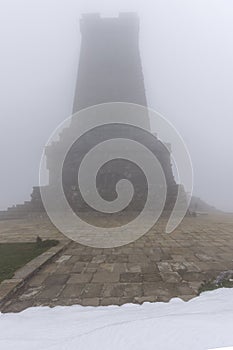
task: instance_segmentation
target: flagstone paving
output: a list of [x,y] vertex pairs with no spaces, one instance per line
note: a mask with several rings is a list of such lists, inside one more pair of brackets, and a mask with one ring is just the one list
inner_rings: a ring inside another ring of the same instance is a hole
[[[179,297],[188,300],[197,295],[198,289],[202,282],[218,275],[221,271],[233,269],[233,215],[205,215],[194,218],[185,218],[179,227],[171,234],[164,233],[164,224],[162,220],[149,232],[137,241],[118,248],[108,249],[92,248],[73,242],[58,256],[53,261],[41,268],[9,302],[3,307],[2,312],[17,312],[31,306],[47,305],[49,306],[78,304],[92,306],[116,304],[120,305],[128,302],[141,303],[145,301],[167,301],[174,297]],[[32,241],[39,235],[44,238],[66,239],[53,226],[47,219],[26,221],[22,220],[0,222],[0,242],[27,241]]]

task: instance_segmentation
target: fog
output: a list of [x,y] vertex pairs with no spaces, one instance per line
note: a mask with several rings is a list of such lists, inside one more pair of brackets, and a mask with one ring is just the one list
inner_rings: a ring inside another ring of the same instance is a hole
[[119,0],[109,1],[87,0],[0,0],[0,40],[1,44],[0,67],[0,90],[1,94],[0,113],[0,156],[1,161],[0,184],[0,210],[14,204],[29,199],[32,187],[38,184],[38,167],[44,144],[56,126],[71,114],[75,87],[81,38],[79,28],[79,20],[82,14],[88,12],[98,12],[103,16],[118,16],[118,12],[129,11],[137,12],[140,18],[140,47],[148,101],[148,105],[164,115],[177,129],[187,144],[192,159],[194,171],[194,194],[222,210],[233,211],[233,163],[232,159],[233,145],[232,131],[233,117],[233,2],[229,0],[166,0],[141,1]]

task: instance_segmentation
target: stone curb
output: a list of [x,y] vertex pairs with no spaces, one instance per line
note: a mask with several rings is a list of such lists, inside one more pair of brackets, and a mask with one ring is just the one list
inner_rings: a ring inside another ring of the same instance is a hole
[[64,250],[72,241],[61,241],[58,245],[51,248],[37,257],[30,261],[22,267],[17,270],[12,278],[4,281],[0,283],[0,309],[4,305],[6,301],[8,301],[11,296],[21,289],[28,280],[39,270],[47,263]]

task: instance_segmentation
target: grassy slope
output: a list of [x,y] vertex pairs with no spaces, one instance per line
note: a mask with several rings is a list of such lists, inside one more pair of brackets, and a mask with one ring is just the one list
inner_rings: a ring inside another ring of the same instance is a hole
[[54,240],[47,240],[42,242],[36,243],[8,243],[0,244],[0,282],[6,279],[12,278],[16,270],[21,267],[34,258],[41,254],[47,250],[51,247],[57,244],[58,242]]

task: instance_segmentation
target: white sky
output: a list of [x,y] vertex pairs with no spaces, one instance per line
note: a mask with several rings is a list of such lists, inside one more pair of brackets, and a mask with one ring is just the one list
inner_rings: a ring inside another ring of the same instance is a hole
[[143,67],[149,106],[163,114],[179,131],[187,144],[193,162],[195,179],[194,194],[224,210],[233,211],[233,162],[232,158],[233,144],[232,134],[233,120],[233,0],[158,0],[144,1],[116,0],[112,1],[82,0],[0,0],[0,122],[0,157],[1,161],[0,182],[0,209],[28,199],[33,185],[38,185],[38,167],[43,147],[54,128],[71,114],[78,62],[80,44],[79,19],[83,12],[100,12],[102,16],[117,16],[119,11],[136,11],[140,17],[140,42]]

